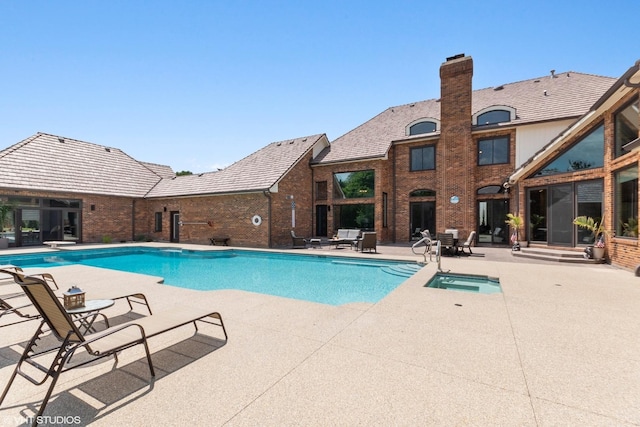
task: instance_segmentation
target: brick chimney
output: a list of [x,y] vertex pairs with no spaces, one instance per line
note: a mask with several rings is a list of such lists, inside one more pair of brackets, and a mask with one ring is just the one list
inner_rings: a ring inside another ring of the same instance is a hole
[[473,61],[471,57],[461,54],[449,58],[440,66],[441,90],[441,136],[437,148],[437,160],[438,188],[436,189],[437,209],[436,217],[438,230],[442,231],[447,228],[457,228],[461,236],[465,236],[474,229],[475,195],[475,177],[476,153],[471,132],[472,114],[472,87]]

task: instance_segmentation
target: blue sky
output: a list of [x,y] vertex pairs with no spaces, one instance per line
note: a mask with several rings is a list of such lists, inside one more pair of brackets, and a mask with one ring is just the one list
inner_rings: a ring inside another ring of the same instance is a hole
[[228,165],[272,142],[325,132],[332,141],[391,106],[440,97],[439,67],[445,58],[462,52],[474,58],[473,86],[477,89],[547,75],[551,69],[619,77],[640,58],[636,38],[640,3],[636,0],[563,2],[559,1],[405,1],[242,1],[135,1],[20,1],[0,0],[0,79],[3,88],[0,103],[0,148],[7,147],[40,131],[119,148],[138,160],[170,165],[177,171],[203,172]]

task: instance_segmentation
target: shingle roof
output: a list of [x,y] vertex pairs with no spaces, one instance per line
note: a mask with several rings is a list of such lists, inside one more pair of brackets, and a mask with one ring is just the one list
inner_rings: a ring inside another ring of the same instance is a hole
[[79,193],[141,197],[162,178],[150,169],[118,149],[72,139],[42,133],[38,133],[31,137],[0,151],[0,187]]
[[[505,105],[516,109],[516,119],[508,124],[509,126],[553,120],[576,118],[584,114],[603,93],[615,82],[614,78],[571,72],[566,72],[548,76],[472,91],[472,115],[490,106]],[[440,99],[432,99],[389,108],[351,131],[333,141],[330,147],[318,156],[313,163],[328,163],[382,157],[387,153],[393,141],[408,139],[405,133],[406,126],[422,118],[432,118],[440,120]]]
[[149,198],[194,195],[263,191],[271,188],[318,143],[329,144],[324,133],[300,138],[272,143],[224,169],[219,171],[194,175],[178,176],[172,179],[164,179],[147,194]]
[[161,165],[153,163],[143,162],[139,162],[151,170],[158,175],[163,178],[173,178],[176,174],[170,166],[166,165]]

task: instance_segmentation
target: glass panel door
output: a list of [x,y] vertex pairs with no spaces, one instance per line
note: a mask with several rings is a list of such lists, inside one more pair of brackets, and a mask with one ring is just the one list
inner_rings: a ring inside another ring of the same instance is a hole
[[40,221],[40,210],[34,209],[20,209],[21,233],[21,245],[25,246],[34,245],[38,245],[42,243]]
[[529,192],[529,212],[528,231],[527,235],[529,240],[537,242],[547,242],[547,188],[540,188],[538,189],[531,189]]
[[573,222],[573,215],[572,184],[554,186],[550,188],[550,199],[549,216],[550,218],[549,225],[550,230],[549,235],[549,244],[571,245],[574,227]]
[[43,241],[59,241],[63,239],[62,211],[58,210],[42,210],[42,231],[41,233]]
[[418,231],[428,229],[433,237],[438,232],[435,228],[435,202],[414,202],[410,204],[411,217],[410,226],[410,234],[411,238],[416,240],[422,238]]
[[506,216],[509,210],[509,200],[497,199],[499,200],[493,200],[479,201],[478,206],[477,230],[478,232],[478,243],[497,244],[505,244],[509,243],[509,234],[508,226],[505,224]]

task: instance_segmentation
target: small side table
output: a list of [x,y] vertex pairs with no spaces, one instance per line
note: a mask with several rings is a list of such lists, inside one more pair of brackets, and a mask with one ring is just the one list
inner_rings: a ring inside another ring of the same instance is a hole
[[315,247],[322,248],[321,241],[321,239],[317,238],[313,238],[308,240],[309,243],[311,248],[317,248]]
[[[93,324],[97,316],[98,312],[114,305],[115,301],[110,299],[103,299],[101,300],[89,300],[85,301],[85,306],[71,309],[66,309],[67,313],[73,317],[79,319],[80,325],[84,328],[84,332],[95,332],[95,328],[93,328]],[[92,314],[94,316],[85,316]]]

